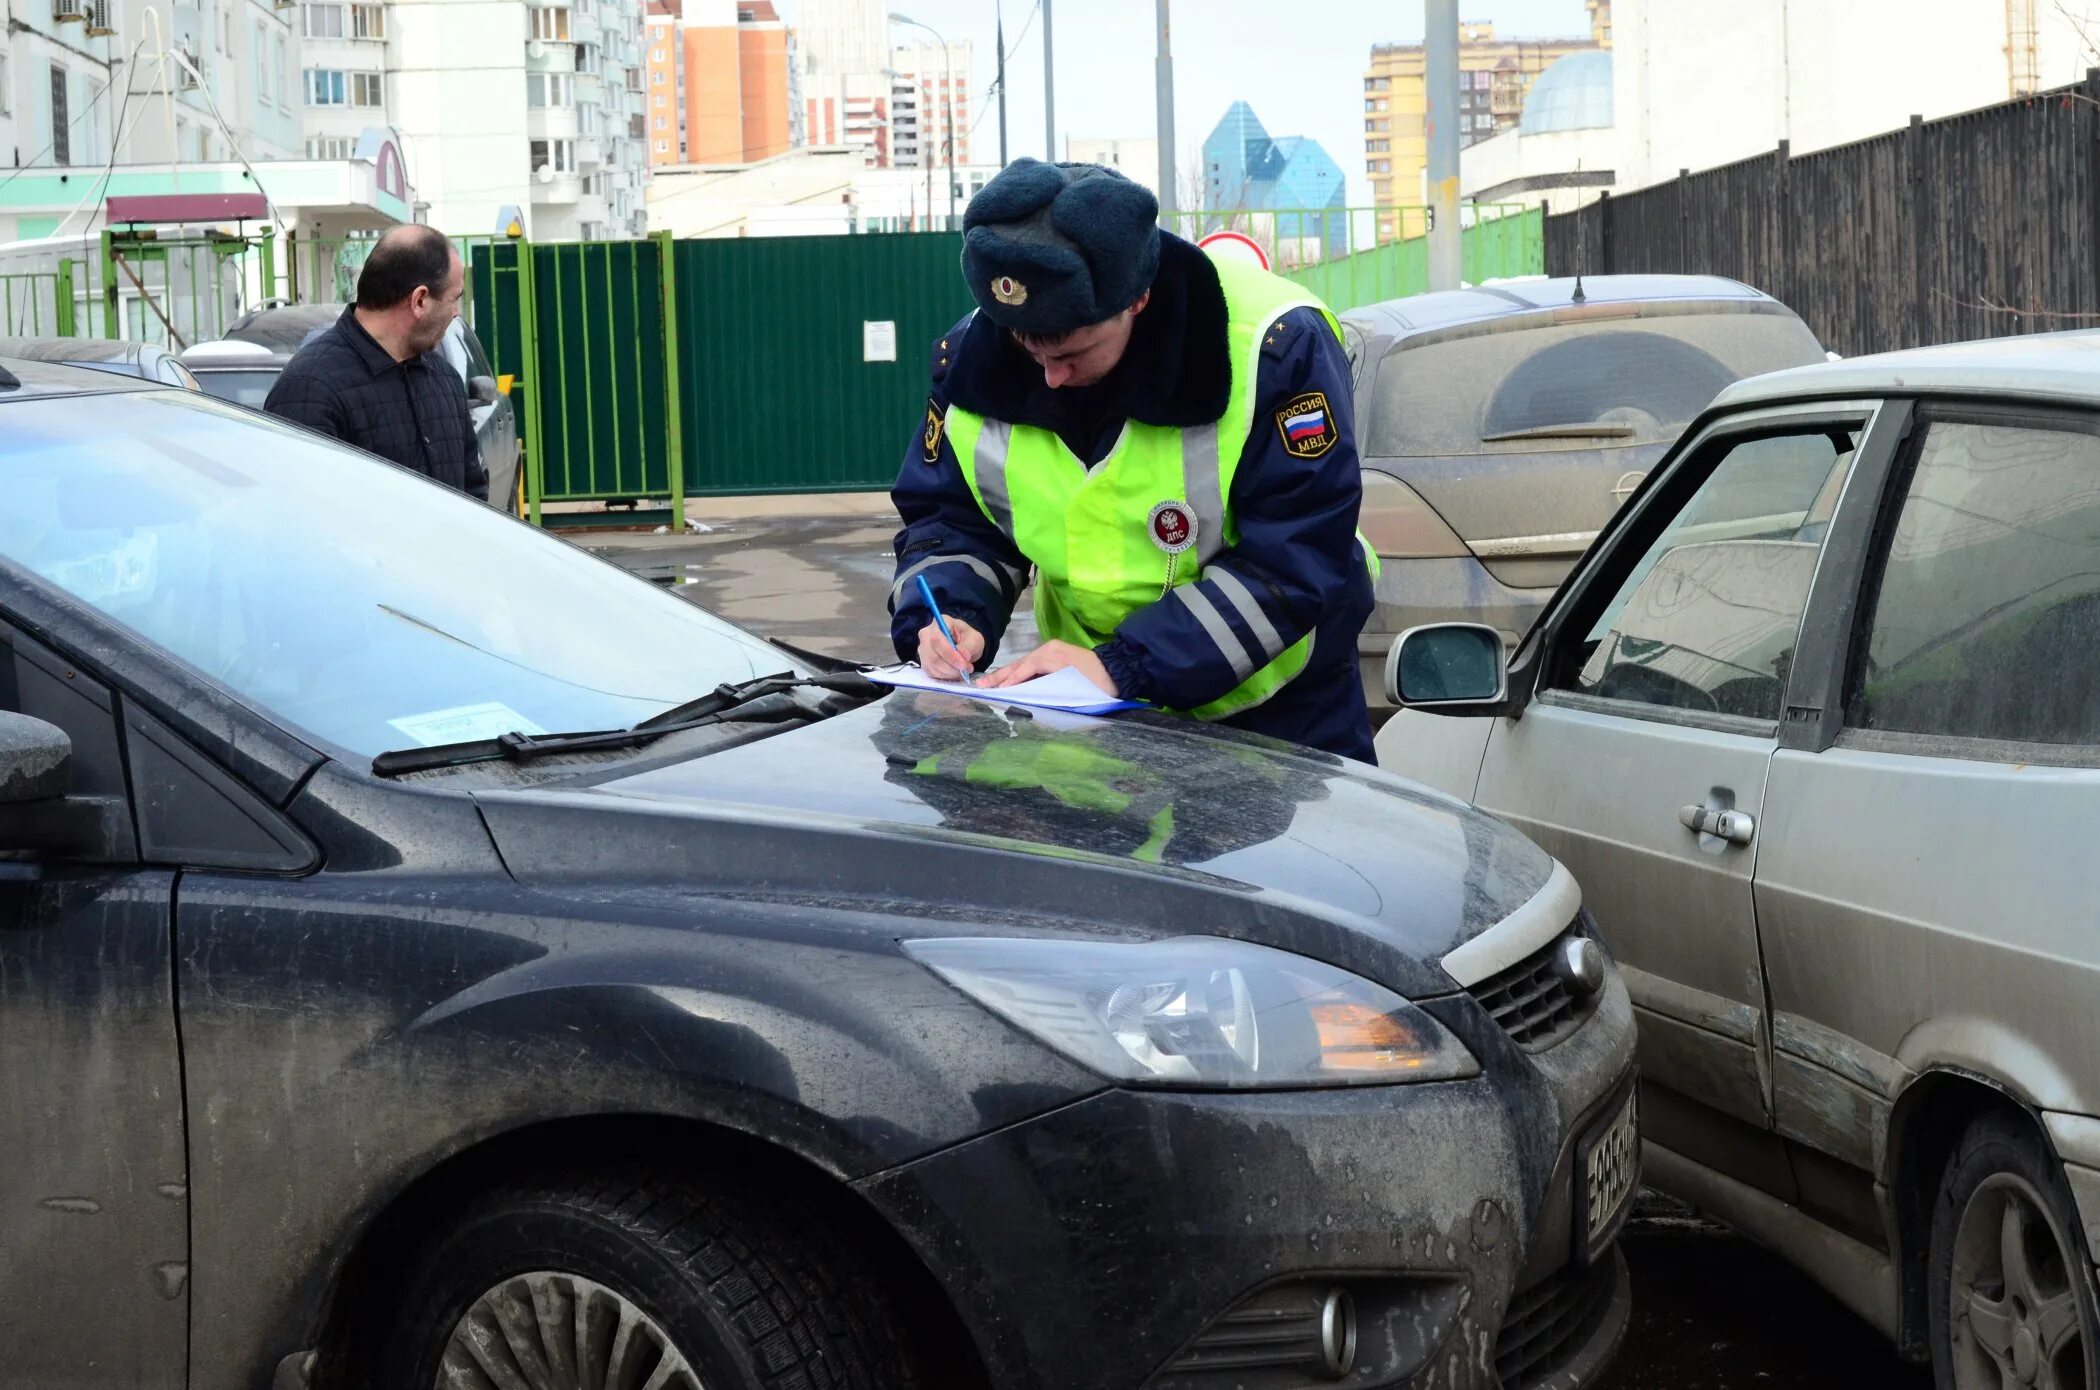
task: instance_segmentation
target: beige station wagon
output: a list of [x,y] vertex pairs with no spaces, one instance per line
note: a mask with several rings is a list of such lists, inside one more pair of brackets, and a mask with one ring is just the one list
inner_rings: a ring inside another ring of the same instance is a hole
[[2100,1244],[2100,727],[2100,334],[2078,332],[1931,349],[1774,372],[1724,390],[1591,548],[1513,656],[1490,624],[1417,627],[1396,642],[1386,681],[1403,709],[1377,739],[1383,765],[1452,791],[1517,826],[1573,870],[1622,967],[1638,1013],[1646,1179],[1777,1249],[1934,1370],[1942,1390],[2100,1385],[2093,1257]]

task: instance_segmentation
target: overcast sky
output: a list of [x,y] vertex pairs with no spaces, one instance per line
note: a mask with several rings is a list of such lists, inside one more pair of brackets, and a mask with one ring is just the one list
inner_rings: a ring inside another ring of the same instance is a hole
[[[1422,0],[1172,0],[1177,139],[1185,172],[1194,151],[1235,99],[1247,99],[1272,136],[1303,135],[1318,140],[1344,170],[1351,205],[1369,200],[1363,171],[1361,78],[1373,43],[1422,39]],[[1150,137],[1156,132],[1154,0],[1053,0],[1059,154],[1065,137]],[[1004,14],[1009,45],[1008,156],[1044,154],[1042,26],[1035,0],[877,0],[957,41],[974,42],[973,92],[980,95],[972,157],[987,164],[998,160],[997,105],[989,96],[995,68],[994,9]],[[1460,0],[1463,19],[1495,21],[1499,36],[1579,36],[1588,33],[1583,0]],[[899,42],[925,41],[922,30],[897,28]],[[777,0],[792,24],[797,0]]]

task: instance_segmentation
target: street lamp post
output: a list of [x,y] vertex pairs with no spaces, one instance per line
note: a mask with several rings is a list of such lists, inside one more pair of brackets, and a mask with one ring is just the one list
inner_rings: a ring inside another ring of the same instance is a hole
[[[930,26],[893,11],[887,18],[894,24],[922,29],[934,37],[941,47],[943,59],[942,121],[948,168],[948,216],[952,228],[955,212],[955,180],[952,99],[952,60],[949,46],[945,38]],[[929,160],[928,213],[930,219],[931,209],[930,175],[931,171],[931,149],[926,147],[922,138],[922,158]]]

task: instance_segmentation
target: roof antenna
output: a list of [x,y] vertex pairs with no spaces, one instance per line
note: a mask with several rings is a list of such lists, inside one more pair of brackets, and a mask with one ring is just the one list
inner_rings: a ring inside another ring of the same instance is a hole
[[[1587,230],[1587,220],[1579,220],[1577,230],[1579,243],[1578,250],[1578,264],[1571,303],[1579,305],[1587,302],[1582,282],[1583,276],[1583,266],[1586,262]],[[1581,157],[1577,157],[1575,171],[1578,181],[1581,173]],[[1578,195],[1578,206],[1575,211],[1579,218],[1582,210],[1579,206],[1579,192]]]

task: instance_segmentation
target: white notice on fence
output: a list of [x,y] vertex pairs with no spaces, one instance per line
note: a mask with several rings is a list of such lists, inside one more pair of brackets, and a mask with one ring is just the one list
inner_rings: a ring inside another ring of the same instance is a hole
[[864,362],[895,362],[897,358],[897,337],[895,321],[863,321],[863,342]]

